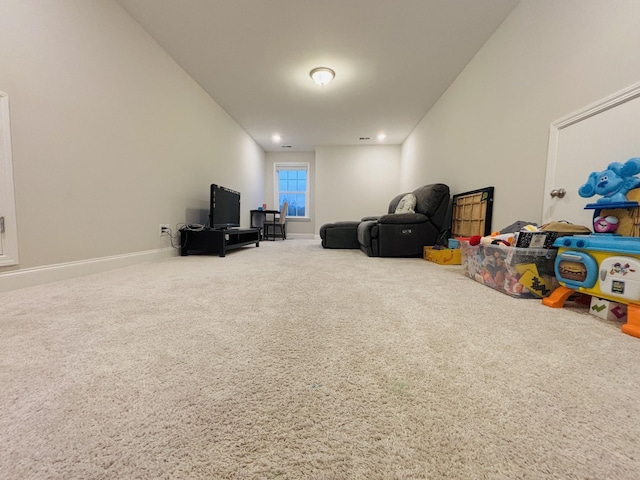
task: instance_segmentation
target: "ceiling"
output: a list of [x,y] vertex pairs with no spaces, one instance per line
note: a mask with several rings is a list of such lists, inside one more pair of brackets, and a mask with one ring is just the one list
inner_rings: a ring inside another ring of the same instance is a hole
[[[386,133],[383,143],[400,145],[516,5],[519,0],[116,0],[195,81],[266,151],[313,151],[316,146],[378,144],[377,134]],[[337,72],[334,81],[320,88],[309,78],[310,69],[326,65]],[[272,142],[272,134],[282,135],[281,142]]]

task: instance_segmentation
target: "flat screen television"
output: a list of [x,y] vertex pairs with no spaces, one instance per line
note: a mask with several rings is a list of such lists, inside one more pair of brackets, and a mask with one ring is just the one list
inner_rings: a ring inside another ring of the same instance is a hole
[[214,229],[225,229],[240,226],[240,193],[225,187],[211,183],[210,190],[210,203],[209,226]]

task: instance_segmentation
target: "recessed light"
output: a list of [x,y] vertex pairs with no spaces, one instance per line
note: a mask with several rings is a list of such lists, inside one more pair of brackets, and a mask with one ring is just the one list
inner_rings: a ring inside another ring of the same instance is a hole
[[386,138],[386,134],[382,133],[381,133],[377,135],[377,139],[380,141],[384,140]]
[[277,143],[281,141],[282,139],[281,135],[277,134],[273,134],[275,135],[272,135],[272,141],[275,143]]

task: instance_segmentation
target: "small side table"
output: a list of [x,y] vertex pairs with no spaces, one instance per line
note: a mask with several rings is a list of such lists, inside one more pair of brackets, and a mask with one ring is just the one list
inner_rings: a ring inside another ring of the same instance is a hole
[[[265,223],[268,223],[266,218],[268,214],[274,215],[271,223],[275,226],[274,227],[273,239],[275,242],[275,231],[276,215],[280,214],[280,210],[273,210],[265,209],[261,210],[258,209],[254,210],[250,210],[251,218],[251,227],[260,229],[261,234],[261,238],[263,237],[262,232],[263,230],[268,232],[268,230],[264,228]],[[266,240],[270,239],[269,238],[267,233]]]

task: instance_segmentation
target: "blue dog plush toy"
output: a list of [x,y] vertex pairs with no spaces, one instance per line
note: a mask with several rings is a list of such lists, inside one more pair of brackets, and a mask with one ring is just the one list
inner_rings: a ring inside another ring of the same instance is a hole
[[634,176],[640,173],[640,157],[635,158],[631,158],[624,163],[614,162],[610,164],[606,170],[599,172],[592,172],[589,177],[586,183],[579,188],[578,192],[581,197],[585,198],[599,195],[603,196],[596,202],[605,204],[616,203],[623,203],[628,201],[626,195],[628,191],[640,186],[640,178]]

